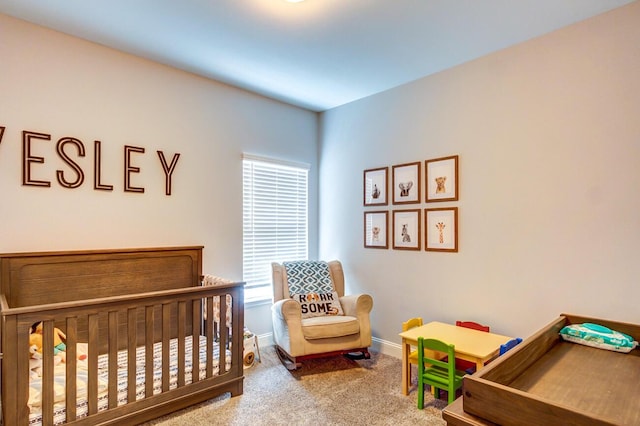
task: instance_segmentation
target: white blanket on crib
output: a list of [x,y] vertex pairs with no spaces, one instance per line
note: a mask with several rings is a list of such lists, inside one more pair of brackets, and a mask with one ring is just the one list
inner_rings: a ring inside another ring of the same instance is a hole
[[[228,279],[209,274],[203,276],[202,286],[213,286],[233,283],[233,281]],[[229,329],[231,329],[231,318],[232,320],[231,310],[232,300],[231,295],[226,295],[226,324]],[[220,306],[219,297],[215,297],[214,300],[213,311],[214,309],[214,320],[216,323],[220,323]]]
[[[39,367],[32,372],[30,380],[28,406],[31,412],[38,411],[41,404],[41,397],[42,381],[40,368]],[[53,389],[54,393],[54,404],[65,400],[66,378],[66,364],[62,363],[54,367]],[[87,394],[88,376],[88,372],[86,359],[77,361],[76,378],[78,398],[86,398]],[[87,355],[88,343],[77,343],[77,355]],[[102,392],[106,390],[107,384],[100,376],[98,382],[98,391]]]
[[[62,424],[65,420],[65,364],[59,364],[54,371],[54,424]],[[77,366],[77,416],[81,417],[87,415],[88,407],[86,397],[88,378],[87,361],[78,361]],[[108,355],[104,354],[98,358],[98,410],[102,411],[108,409]],[[29,402],[30,414],[29,425],[35,425],[41,424],[41,393],[42,383],[41,378],[30,380],[30,389]],[[120,351],[118,355],[118,385],[118,405],[127,404],[127,373],[128,357],[126,351]],[[136,399],[143,399],[145,394],[145,362],[144,347],[138,347],[136,355]],[[154,387],[154,394],[161,393],[162,379],[162,342],[157,342],[154,346]],[[177,360],[178,344],[177,339],[172,339],[170,343],[170,359],[169,363],[170,389],[176,388],[178,380],[178,369]],[[185,384],[192,383],[192,337],[188,336],[185,340]],[[206,376],[206,346],[207,340],[205,336],[199,336],[199,378],[203,380]],[[219,345],[214,342],[213,371],[214,376],[219,374]],[[225,359],[226,371],[231,368],[231,351],[227,350]]]

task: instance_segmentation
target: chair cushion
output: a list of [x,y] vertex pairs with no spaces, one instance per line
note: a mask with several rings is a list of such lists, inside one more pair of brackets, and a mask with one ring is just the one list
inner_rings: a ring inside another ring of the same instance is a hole
[[321,316],[302,319],[302,331],[305,339],[309,340],[340,337],[360,333],[359,323],[356,317],[348,316]]
[[296,294],[292,295],[292,298],[300,303],[302,318],[307,318],[319,316],[334,315],[344,315],[337,292],[330,292],[332,293],[321,294],[317,293],[301,294]]
[[333,292],[334,290],[329,268],[328,263],[323,261],[294,261],[292,262],[283,262],[287,277],[287,282],[290,294],[304,294],[317,293],[324,294]]

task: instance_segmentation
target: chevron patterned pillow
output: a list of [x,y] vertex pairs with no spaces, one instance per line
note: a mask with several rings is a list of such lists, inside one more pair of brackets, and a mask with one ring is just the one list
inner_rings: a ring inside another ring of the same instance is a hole
[[328,263],[324,261],[294,261],[290,262],[283,262],[286,272],[290,295],[299,294],[308,294],[313,293],[326,294],[334,291],[333,285],[329,269]]

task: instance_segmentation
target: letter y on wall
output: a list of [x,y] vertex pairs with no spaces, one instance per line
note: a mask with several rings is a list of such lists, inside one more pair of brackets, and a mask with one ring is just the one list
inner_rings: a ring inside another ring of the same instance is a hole
[[174,155],[169,166],[164,155],[163,151],[158,150],[157,153],[159,157],[163,170],[165,174],[165,193],[167,196],[171,196],[172,175],[178,161],[180,154],[178,153],[174,154]]

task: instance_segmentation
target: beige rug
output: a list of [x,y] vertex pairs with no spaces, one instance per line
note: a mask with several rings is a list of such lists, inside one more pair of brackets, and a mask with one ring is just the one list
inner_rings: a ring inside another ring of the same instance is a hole
[[400,393],[401,361],[393,357],[373,352],[371,359],[354,361],[341,356],[306,361],[300,370],[289,372],[278,360],[273,347],[261,348],[262,362],[245,370],[244,395],[232,398],[227,394],[150,422],[145,425],[353,425],[445,425],[440,412],[446,405],[446,401],[434,400],[430,392],[425,393],[425,410],[418,410],[415,379],[410,393],[407,397]]

